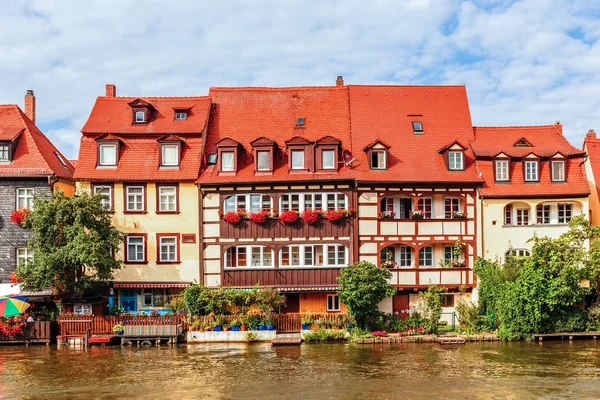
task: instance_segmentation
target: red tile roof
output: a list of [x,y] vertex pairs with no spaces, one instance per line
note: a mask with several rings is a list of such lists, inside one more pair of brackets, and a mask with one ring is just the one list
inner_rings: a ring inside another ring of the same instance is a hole
[[[466,90],[464,86],[375,86],[349,85],[353,156],[358,159],[351,164],[352,174],[358,181],[380,181],[406,183],[468,183],[481,184],[482,180],[476,172],[473,161],[473,155],[469,147],[465,153],[465,171],[449,171],[439,150],[456,141],[465,146],[474,138]],[[389,145],[388,171],[371,171],[367,153],[362,149],[377,140],[382,141]],[[423,135],[416,135],[413,130],[412,121],[422,121]]]
[[595,138],[595,134],[591,135],[588,132],[588,136],[584,139],[584,149],[587,153],[592,171],[594,180],[596,184],[596,188],[600,198],[600,139]]
[[[349,179],[349,168],[341,167],[337,173],[289,173],[285,142],[295,137],[300,137],[313,142],[330,135],[341,141],[341,149],[351,149],[348,95],[348,87],[330,87],[252,88],[211,88],[209,94],[213,102],[207,137],[205,154],[217,153],[216,143],[223,139],[228,138],[239,142],[243,148],[238,161],[238,170],[235,176],[219,176],[217,165],[207,166],[201,173],[198,183],[217,183],[295,181]],[[255,175],[251,142],[263,136],[277,143],[273,175]],[[304,127],[296,127],[297,118],[305,118]]]
[[[211,101],[209,97],[98,97],[89,117],[83,129],[75,178],[79,180],[112,181],[195,181],[198,177],[202,160],[203,135],[207,126]],[[182,150],[179,169],[159,168],[159,141],[169,135],[176,135],[182,142]],[[97,138],[105,140],[120,140],[120,148],[117,168],[97,167]],[[138,99],[148,103],[156,110],[147,124],[133,124],[133,110],[128,104]],[[188,116],[186,120],[175,120],[175,110],[188,109]]]
[[[584,166],[583,167],[584,152],[571,145],[563,135],[561,125],[541,126],[474,127],[476,138],[472,145],[477,158],[476,165],[486,182],[480,192],[481,197],[519,198],[526,197],[586,197],[590,193]],[[494,167],[492,157],[502,153],[512,157],[509,174],[511,181],[495,183]],[[524,178],[522,158],[532,153],[540,157],[539,168],[539,183],[525,182]],[[560,152],[566,158],[566,182],[552,182],[549,158]],[[531,147],[514,147],[521,140],[531,145]]]
[[[0,164],[0,176],[46,176],[51,175],[61,178],[71,180],[75,169],[60,152],[20,109],[17,105],[0,105],[0,141],[18,141],[13,159],[10,164]],[[65,163],[65,166],[60,162],[59,155]]]

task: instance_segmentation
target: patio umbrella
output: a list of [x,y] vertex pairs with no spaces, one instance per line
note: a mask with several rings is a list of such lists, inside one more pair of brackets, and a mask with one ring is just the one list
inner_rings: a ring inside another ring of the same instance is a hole
[[0,297],[0,317],[10,317],[19,315],[23,313],[30,305],[27,301],[27,297],[16,295],[11,295],[9,296],[4,296]]

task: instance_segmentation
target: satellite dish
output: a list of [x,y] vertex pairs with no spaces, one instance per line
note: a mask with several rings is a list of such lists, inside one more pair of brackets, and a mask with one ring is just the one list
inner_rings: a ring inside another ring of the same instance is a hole
[[352,154],[349,150],[344,150],[343,153],[343,157],[345,164],[345,165],[349,165],[355,161],[356,161],[356,157],[355,159]]

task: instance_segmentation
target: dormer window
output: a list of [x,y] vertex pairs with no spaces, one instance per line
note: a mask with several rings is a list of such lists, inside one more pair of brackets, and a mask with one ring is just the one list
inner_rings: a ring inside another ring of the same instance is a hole
[[371,150],[371,151],[370,163],[371,169],[379,170],[383,170],[387,169],[387,151],[385,150]]
[[496,181],[508,181],[510,180],[509,175],[509,160],[507,159],[496,159],[495,162],[495,177]]
[[562,182],[565,181],[565,164],[564,160],[553,160],[552,162],[551,160],[552,181],[558,182]]
[[138,123],[142,123],[146,121],[146,115],[145,111],[135,111],[135,122]]
[[337,171],[338,165],[338,154],[341,144],[340,140],[331,136],[326,136],[315,142],[315,153],[310,153],[315,155],[315,172],[326,172],[331,173],[332,171]]
[[185,111],[178,111],[176,112],[175,113],[175,120],[186,120],[187,118],[187,112]]
[[10,146],[7,144],[3,144],[0,144],[0,162],[5,162],[10,161]]
[[219,170],[220,174],[225,175],[235,175],[238,169],[238,161],[240,158],[239,153],[241,150],[241,146],[238,142],[233,140],[229,138],[225,138],[216,143],[218,152],[217,159],[219,162]]
[[448,166],[450,170],[463,170],[464,168],[464,155],[462,151],[449,151],[448,154]]
[[333,150],[322,150],[322,168],[325,169],[335,169],[335,151]]
[[117,166],[117,144],[113,143],[109,144],[99,144],[99,166]]
[[414,134],[423,134],[423,129],[422,122],[420,121],[412,121],[413,130]]
[[161,144],[161,166],[166,167],[175,167],[179,166],[179,158],[180,146],[177,144]]
[[270,171],[272,170],[271,163],[271,153],[270,151],[260,150],[262,151],[257,151],[257,170],[260,171]]
[[221,152],[221,168],[220,170],[224,172],[231,172],[235,171],[234,160],[234,152],[232,151],[225,151]]
[[537,160],[534,160],[530,161],[525,161],[525,181],[538,181],[538,162]]
[[285,142],[287,148],[288,162],[288,170],[293,173],[299,173],[314,172],[315,168],[315,164],[320,165],[322,157],[322,150],[329,148],[313,147],[314,142],[311,142],[306,139],[299,136],[296,136]]
[[292,150],[291,153],[291,168],[296,170],[300,170],[305,169],[305,165],[304,160],[305,151],[303,150]]
[[261,137],[251,142],[251,145],[253,149],[255,162],[255,174],[269,174],[273,172],[274,157],[274,153],[276,145],[275,142],[265,137]]

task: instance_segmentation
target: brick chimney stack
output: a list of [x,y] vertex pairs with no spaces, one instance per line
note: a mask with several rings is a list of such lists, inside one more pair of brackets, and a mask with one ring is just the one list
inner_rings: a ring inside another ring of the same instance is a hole
[[106,84],[106,97],[116,97],[116,86],[113,84]]
[[35,124],[36,110],[36,101],[33,90],[27,90],[26,94],[24,98],[25,113],[31,121]]
[[337,76],[336,82],[336,86],[343,86],[344,84],[343,78],[340,74],[340,76]]
[[586,138],[596,139],[596,133],[594,129],[589,129],[586,135]]

